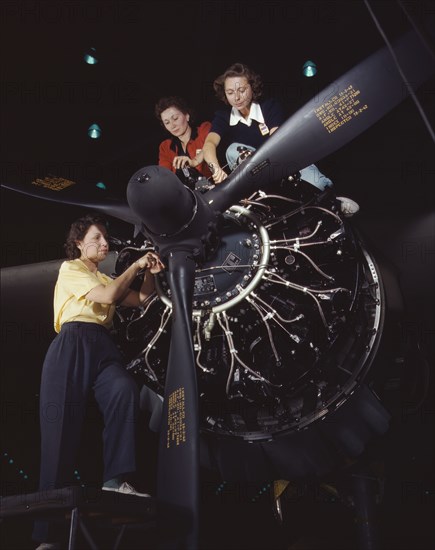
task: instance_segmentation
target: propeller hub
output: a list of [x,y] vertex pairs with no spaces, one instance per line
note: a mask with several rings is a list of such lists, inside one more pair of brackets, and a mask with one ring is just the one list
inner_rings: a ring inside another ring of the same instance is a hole
[[189,189],[183,185],[176,175],[166,168],[158,166],[147,166],[137,171],[130,179],[127,188],[127,199],[131,209],[142,221],[148,233],[165,236],[177,233],[186,226],[194,213],[195,207],[195,201]]
[[184,250],[200,261],[212,254],[218,244],[218,218],[220,214],[214,211],[203,198],[202,194],[191,190],[182,183],[174,173],[164,167],[156,166],[147,166],[137,171],[130,179],[127,189],[127,200],[134,213],[141,219],[143,232],[148,236],[163,257],[173,250]]

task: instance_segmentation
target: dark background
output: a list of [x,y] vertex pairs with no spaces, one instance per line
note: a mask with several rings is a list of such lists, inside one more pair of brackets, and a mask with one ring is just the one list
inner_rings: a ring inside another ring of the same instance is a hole
[[[2,68],[1,183],[18,182],[29,184],[35,176],[51,174],[77,181],[77,187],[96,197],[123,196],[130,176],[142,166],[157,163],[158,145],[165,135],[153,113],[156,101],[163,95],[183,95],[196,110],[198,122],[211,118],[218,105],[212,90],[212,80],[234,62],[243,61],[263,76],[266,94],[280,98],[289,115],[352,67],[385,44],[363,1],[218,1],[187,2],[4,0],[0,3]],[[433,367],[435,362],[434,297],[434,144],[413,101],[409,97],[363,134],[327,158],[312,160],[333,180],[338,194],[352,197],[362,208],[353,221],[374,251],[389,268],[399,292],[389,305],[399,321],[394,337],[390,396],[391,428],[377,449],[383,488],[378,509],[381,545],[384,550],[425,550],[433,547],[434,441]],[[41,365],[51,334],[51,306],[32,290],[39,276],[29,269],[16,295],[16,318],[2,310],[2,495],[36,490],[39,454],[38,441],[37,394]],[[215,494],[220,481],[206,479],[203,485],[204,548],[354,548],[353,518],[350,508],[307,490],[288,500],[284,529],[274,521],[267,496],[251,500],[262,488],[236,488]],[[66,227],[84,210],[28,197],[1,189],[2,268],[60,259]],[[412,26],[398,1],[369,2],[390,41]],[[434,24],[435,4],[429,1],[406,1],[401,3],[425,37]],[[2,533],[3,548],[31,548],[30,527],[25,522]],[[417,96],[433,127],[435,86],[433,77],[418,90]],[[302,75],[302,66],[308,58],[316,62],[319,74],[309,80]],[[114,219],[110,222],[112,234],[130,236],[133,229]],[[100,140],[90,140],[86,128],[96,122],[103,128]],[[92,66],[85,63],[82,56],[93,46],[100,62]],[[24,318],[33,322],[31,331],[19,323]],[[105,192],[94,187],[101,180],[108,186]]]

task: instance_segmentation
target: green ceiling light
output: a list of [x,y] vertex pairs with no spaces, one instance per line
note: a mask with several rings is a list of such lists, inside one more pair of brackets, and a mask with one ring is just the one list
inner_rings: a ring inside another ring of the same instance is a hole
[[88,64],[93,65],[99,62],[96,56],[96,49],[92,47],[88,49],[89,50],[85,53],[84,58],[85,62]]
[[106,185],[102,182],[98,182],[96,185],[96,187],[100,189],[105,190],[107,189]]
[[94,139],[98,139],[101,135],[101,129],[99,125],[97,124],[92,124],[88,129],[88,134],[90,138]]
[[313,61],[309,60],[304,63],[302,70],[305,77],[312,77],[316,75],[317,71],[317,67],[316,65]]

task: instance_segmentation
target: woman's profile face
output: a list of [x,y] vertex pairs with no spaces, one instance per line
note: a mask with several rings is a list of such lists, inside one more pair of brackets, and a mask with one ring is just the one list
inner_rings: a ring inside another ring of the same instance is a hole
[[229,104],[242,112],[248,110],[251,106],[253,94],[252,89],[247,78],[238,76],[236,77],[228,77],[225,79],[224,88],[226,97]]
[[77,246],[81,252],[81,258],[96,262],[104,260],[109,252],[108,237],[105,227],[100,225],[91,225],[82,240],[77,241]]
[[164,126],[172,135],[178,137],[183,135],[187,130],[189,126],[190,115],[184,113],[174,106],[172,106],[164,110],[161,114],[161,119]]

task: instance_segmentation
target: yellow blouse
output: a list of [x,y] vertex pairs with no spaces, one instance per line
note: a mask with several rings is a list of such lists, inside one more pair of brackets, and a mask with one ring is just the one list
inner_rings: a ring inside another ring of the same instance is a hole
[[80,259],[77,259],[63,262],[59,270],[59,273],[54,292],[54,329],[58,334],[63,323],[74,321],[90,322],[99,324],[109,328],[111,327],[116,305],[102,304],[91,301],[85,298],[86,294],[95,287],[102,284],[105,286],[113,280],[110,277],[100,272],[92,273]]

